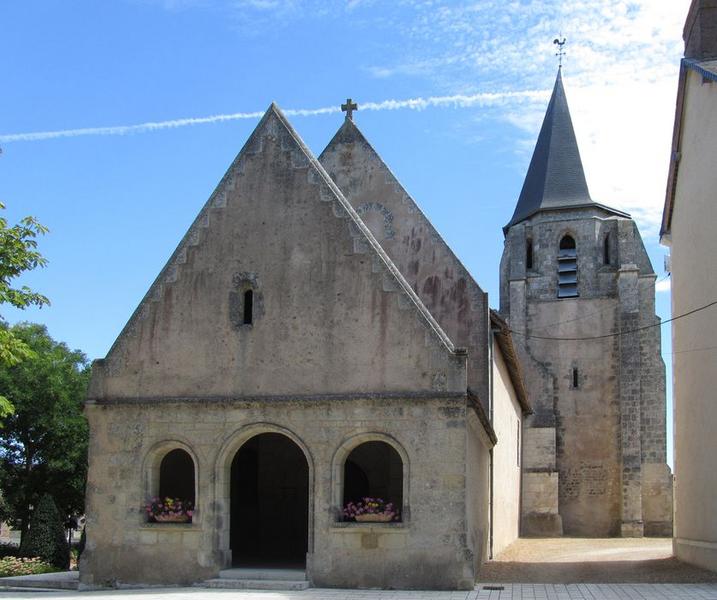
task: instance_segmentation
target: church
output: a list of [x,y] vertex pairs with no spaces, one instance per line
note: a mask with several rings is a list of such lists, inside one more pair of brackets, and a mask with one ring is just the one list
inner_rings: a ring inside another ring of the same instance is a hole
[[[354,123],[350,100],[345,121],[317,159],[274,104],[267,111],[103,360],[95,360],[85,410],[91,429],[87,499],[87,544],[79,570],[83,586],[141,583],[299,589],[307,586],[412,589],[473,589],[481,565],[522,535],[637,535],[669,532],[670,478],[664,459],[664,372],[659,353],[659,329],[580,342],[596,329],[587,317],[597,311],[600,330],[623,332],[654,320],[654,274],[631,217],[590,200],[559,74],[518,207],[508,226],[501,270],[500,312],[490,308],[488,298]],[[144,507],[155,498],[178,498],[191,508],[178,523],[158,518]]]

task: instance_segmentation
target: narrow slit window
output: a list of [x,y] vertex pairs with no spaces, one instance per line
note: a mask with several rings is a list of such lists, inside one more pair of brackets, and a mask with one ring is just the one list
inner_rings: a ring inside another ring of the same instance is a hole
[[572,387],[576,389],[579,387],[579,372],[577,367],[573,367],[572,372]]
[[528,239],[526,249],[526,269],[533,269],[533,241],[530,239]]
[[248,290],[244,292],[243,315],[243,324],[248,325],[252,324],[253,316],[253,290]]
[[604,264],[606,265],[610,265],[611,263],[610,248],[610,240],[609,235],[605,237],[604,244],[603,253],[604,251]]
[[577,259],[576,244],[574,238],[569,235],[565,235],[561,240],[559,245],[558,262],[558,298],[565,298],[578,297],[577,278]]

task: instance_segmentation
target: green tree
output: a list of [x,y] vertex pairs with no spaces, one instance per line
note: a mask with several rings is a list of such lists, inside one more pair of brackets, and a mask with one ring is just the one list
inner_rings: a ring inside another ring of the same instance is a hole
[[89,378],[89,365],[84,354],[52,339],[44,325],[21,323],[9,328],[10,333],[29,348],[31,356],[14,365],[0,364],[0,391],[15,405],[15,413],[6,418],[5,427],[0,432],[0,490],[3,500],[0,510],[0,518],[20,530],[23,537],[27,531],[32,506],[36,506],[42,495],[48,493],[52,495],[62,515],[66,516],[83,512],[87,462],[88,429],[82,406]]
[[55,503],[49,494],[44,494],[32,514],[30,529],[20,545],[20,554],[25,557],[37,557],[59,569],[65,570],[69,569],[70,559],[69,546],[65,538],[64,525]]
[[[13,280],[26,271],[45,266],[48,262],[37,250],[37,237],[46,233],[47,229],[34,218],[29,216],[22,219],[16,225],[9,226],[6,218],[0,216],[0,304],[9,304],[17,308],[23,309],[33,305],[42,306],[50,302],[46,297],[33,291],[28,286],[13,287]],[[31,350],[7,328],[1,328],[0,333],[0,364],[13,365],[31,356]],[[6,396],[0,395],[0,426],[3,419],[13,412],[13,406]],[[0,211],[5,209],[4,204],[0,203]]]

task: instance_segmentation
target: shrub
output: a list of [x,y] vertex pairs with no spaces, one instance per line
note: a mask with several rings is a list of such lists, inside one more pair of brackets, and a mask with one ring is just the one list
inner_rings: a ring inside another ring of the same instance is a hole
[[65,531],[54,501],[51,496],[45,494],[35,508],[30,519],[30,529],[25,535],[20,547],[20,554],[25,557],[37,557],[59,569],[66,571],[69,567],[69,548],[65,536]]
[[9,556],[4,558],[0,559],[0,577],[8,577],[38,574],[53,572],[58,569],[38,558],[21,558]]

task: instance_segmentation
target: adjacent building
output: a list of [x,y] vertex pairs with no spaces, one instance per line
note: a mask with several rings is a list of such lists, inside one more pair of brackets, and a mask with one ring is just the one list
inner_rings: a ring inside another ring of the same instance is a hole
[[717,172],[715,168],[715,155],[717,148],[717,0],[693,0],[684,29],[685,56],[681,63],[672,151],[661,235],[661,242],[671,248],[670,264],[673,318],[695,310],[699,312],[672,322],[674,419],[675,511],[674,549],[677,558],[717,571],[717,473],[712,462],[717,450],[714,432],[717,428],[717,307],[698,310],[717,301],[717,241],[713,228],[717,220]]

